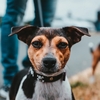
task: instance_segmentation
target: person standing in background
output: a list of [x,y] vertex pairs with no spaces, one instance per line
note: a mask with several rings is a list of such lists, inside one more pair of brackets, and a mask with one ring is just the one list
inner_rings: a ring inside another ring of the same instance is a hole
[[[6,98],[8,92],[13,78],[18,71],[19,71],[17,63],[18,53],[18,40],[16,36],[17,35],[10,37],[7,36],[11,33],[11,27],[15,26],[19,26],[22,21],[25,11],[27,2],[27,0],[7,0],[7,5],[5,14],[2,20],[1,33],[1,54],[2,54],[1,58],[1,62],[4,69],[3,72],[3,78],[4,82],[3,85],[0,90],[0,96],[4,98]],[[43,21],[44,27],[47,26],[45,27],[50,27],[51,25],[52,20],[53,20],[56,9],[56,6],[57,0],[41,0],[42,11],[43,17]],[[38,9],[38,4],[37,0],[33,0],[34,4],[35,11],[33,12],[35,15],[35,17],[33,21],[32,20],[32,25],[37,26],[41,26],[40,23],[40,21]],[[26,56],[23,61],[23,63],[22,61],[24,67],[26,67],[30,65],[30,64],[27,54]]]
[[100,30],[100,8],[97,12],[97,19],[94,24],[95,26],[96,31],[99,32]]

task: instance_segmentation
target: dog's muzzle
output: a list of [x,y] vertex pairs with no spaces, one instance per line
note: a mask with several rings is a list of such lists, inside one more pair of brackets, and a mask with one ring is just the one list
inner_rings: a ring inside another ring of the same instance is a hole
[[45,58],[44,57],[43,62],[44,67],[49,69],[54,68],[56,63],[56,59],[54,58]]
[[57,68],[56,67],[56,62],[57,64],[56,58],[52,57],[45,57],[44,59],[43,57],[42,63],[43,61],[43,66],[42,71],[45,73],[49,73],[47,74],[54,73],[55,72]]

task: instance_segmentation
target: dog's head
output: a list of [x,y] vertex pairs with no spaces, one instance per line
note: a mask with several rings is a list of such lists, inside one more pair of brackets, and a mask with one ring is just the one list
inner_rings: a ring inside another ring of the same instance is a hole
[[28,26],[16,27],[12,28],[12,33],[9,35],[17,34],[19,39],[20,40],[24,42],[29,46],[28,51],[28,55],[31,62],[34,67],[34,70],[38,72],[41,72],[47,74],[52,74],[56,72],[58,72],[64,68],[69,58],[70,54],[70,49],[72,45],[80,41],[82,36],[85,35],[90,36],[87,29],[86,28],[78,27],[71,26],[71,27],[58,28],[54,28],[38,27],[27,25]]

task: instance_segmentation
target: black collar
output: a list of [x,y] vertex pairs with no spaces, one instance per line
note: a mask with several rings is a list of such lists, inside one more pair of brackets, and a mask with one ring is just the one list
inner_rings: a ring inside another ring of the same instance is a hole
[[40,81],[44,83],[45,82],[54,82],[60,79],[63,81],[65,81],[66,73],[67,72],[64,72],[56,76],[48,76],[48,77],[37,73],[30,67],[29,71],[29,75],[30,73],[34,79],[38,81]]

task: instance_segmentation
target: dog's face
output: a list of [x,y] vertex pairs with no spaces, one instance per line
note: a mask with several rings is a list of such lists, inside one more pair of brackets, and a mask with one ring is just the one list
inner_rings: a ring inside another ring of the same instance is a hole
[[38,72],[41,72],[47,74],[52,74],[61,71],[65,66],[69,58],[70,54],[70,50],[72,45],[80,41],[82,36],[85,35],[89,36],[88,31],[86,28],[74,27],[67,27],[58,29],[48,28],[42,27],[42,28],[31,26],[25,26],[21,27],[16,27],[12,29],[12,34],[10,35],[17,34],[19,39],[28,44],[29,48],[28,49],[28,55],[31,62],[34,67],[34,70]]
[[[44,34],[35,36],[32,40],[30,45],[29,46],[28,51],[28,55],[31,62],[34,67],[35,70],[40,71],[47,74],[51,74],[59,71],[63,68],[64,68],[65,65],[68,59],[70,54],[70,50],[68,45],[69,45],[67,40],[63,36],[59,36],[59,35],[51,37],[51,33],[50,33],[51,31],[53,35],[54,33],[55,35],[54,30],[48,29],[46,30],[44,30]],[[48,36],[44,35],[47,34],[48,34]],[[41,30],[42,29],[38,30],[41,31]],[[50,37],[52,38],[49,38]]]

